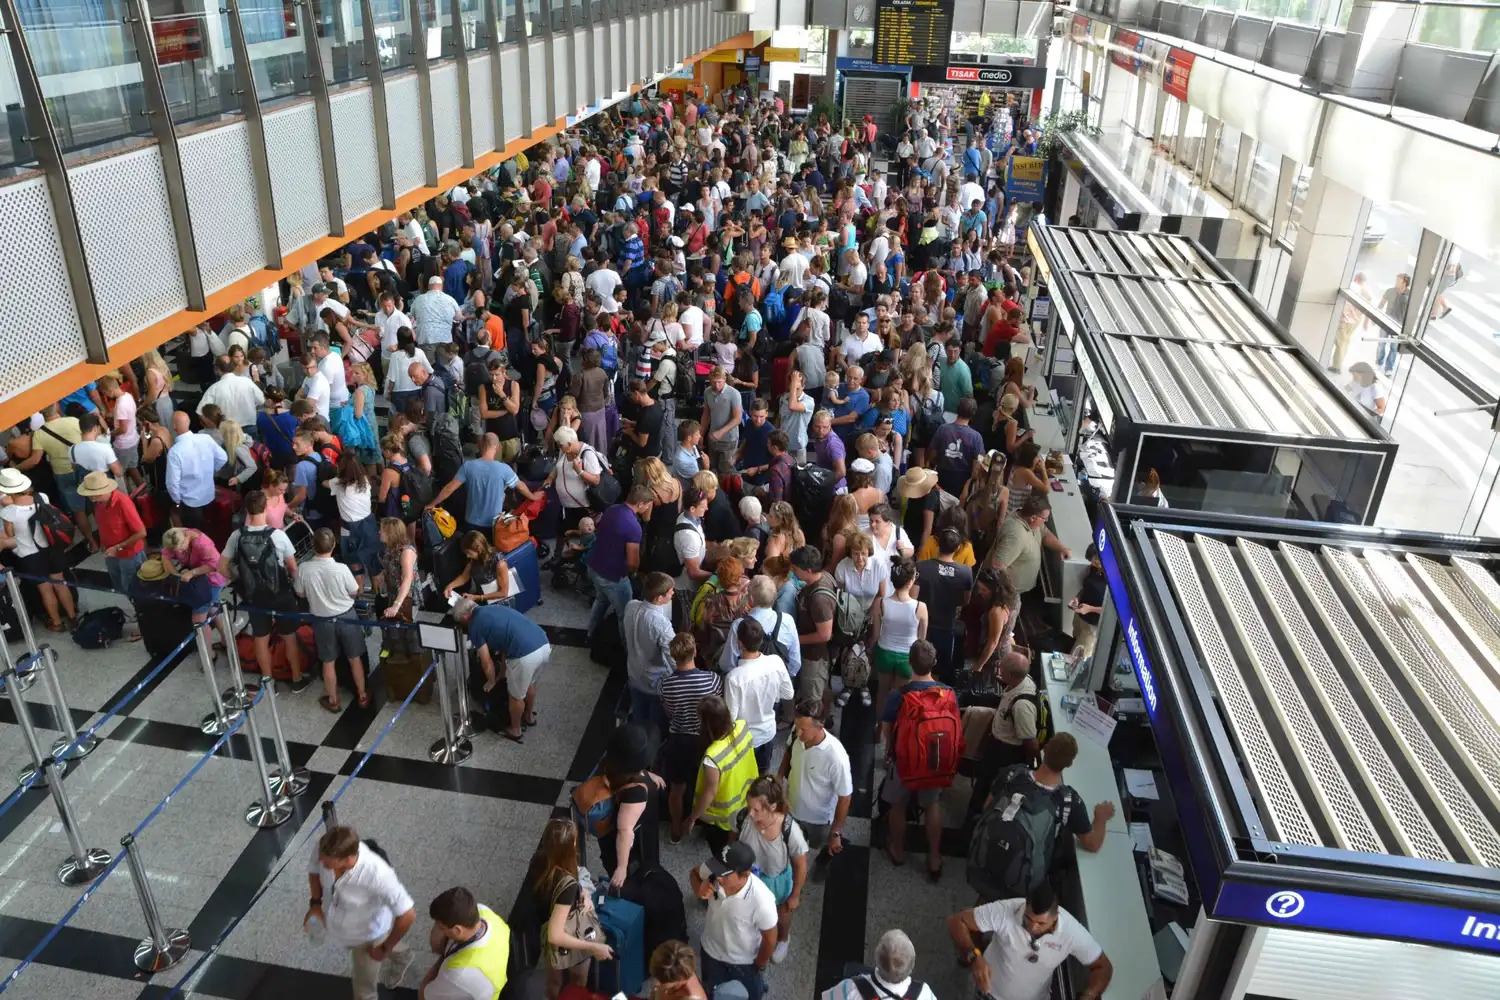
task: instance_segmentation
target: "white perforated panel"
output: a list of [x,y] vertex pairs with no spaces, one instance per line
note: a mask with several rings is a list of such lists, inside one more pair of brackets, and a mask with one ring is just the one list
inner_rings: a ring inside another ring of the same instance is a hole
[[570,81],[574,59],[571,36],[565,33],[557,33],[552,38],[552,71],[554,87],[554,101],[549,120],[555,120],[577,109],[571,99]]
[[300,104],[269,114],[265,119],[266,145],[274,195],[275,211],[283,254],[328,235],[329,224],[315,109],[311,104]]
[[573,87],[571,105],[567,110],[571,114],[577,114],[580,107],[593,103],[599,96],[591,93],[588,82],[588,71],[591,59],[597,59],[592,55],[596,50],[592,48],[593,34],[589,29],[577,28],[573,35],[573,50],[576,56],[573,60]]
[[496,149],[491,60],[488,54],[471,54],[469,62],[469,85],[471,120],[471,139],[476,158]]
[[[259,234],[255,187],[247,125],[242,120],[186,136],[178,142],[197,255],[205,292],[212,293],[266,265],[263,241]],[[242,206],[241,225],[236,228],[242,238],[227,239],[222,216],[225,206]]]
[[[158,147],[151,144],[114,156],[106,157],[68,170],[100,320],[108,343],[114,343],[186,307],[187,303]],[[41,236],[41,242],[49,242],[52,229]],[[128,240],[129,252],[123,252],[123,240]],[[18,274],[28,274],[31,268],[23,268]],[[34,292],[21,301],[35,299]]]
[[522,136],[522,102],[524,92],[520,69],[520,57],[519,46],[509,45],[502,49],[501,56],[503,113],[505,118],[506,144]]
[[[7,399],[85,361],[85,351],[82,330],[73,303],[72,288],[61,248],[56,240],[57,224],[45,178],[31,176],[0,187],[0,214],[15,233],[30,234],[27,239],[9,239],[0,244],[0,294],[13,307],[0,310],[0,399]],[[107,260],[128,260],[128,255],[117,255]]]
[[387,113],[395,192],[399,196],[425,185],[425,141],[421,124],[419,91],[418,82],[413,71],[386,81]]
[[462,166],[462,151],[461,120],[458,93],[457,66],[451,62],[446,62],[431,68],[431,79],[436,165],[440,175]]
[[378,158],[374,128],[374,106],[371,91],[364,86],[332,96],[330,103],[339,175],[341,207],[344,221],[348,223],[381,207],[381,197]]
[[552,71],[547,61],[547,46],[543,40],[535,39],[529,42],[530,78],[523,90],[523,95],[530,99],[531,121],[533,131],[552,124],[556,116],[551,114],[547,104],[547,74]]

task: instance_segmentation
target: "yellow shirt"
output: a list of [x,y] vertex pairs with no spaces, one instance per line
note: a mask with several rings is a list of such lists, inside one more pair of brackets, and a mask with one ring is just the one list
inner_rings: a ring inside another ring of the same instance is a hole
[[[967,566],[972,567],[976,565],[976,559],[972,544],[968,541],[964,541],[953,557],[955,562]],[[937,558],[939,553],[935,534],[929,534],[917,555],[917,561]]]
[[44,423],[43,428],[32,435],[33,444],[44,452],[54,473],[60,475],[71,474],[75,470],[69,454],[71,446],[81,441],[81,429],[78,419],[74,417],[60,417]]

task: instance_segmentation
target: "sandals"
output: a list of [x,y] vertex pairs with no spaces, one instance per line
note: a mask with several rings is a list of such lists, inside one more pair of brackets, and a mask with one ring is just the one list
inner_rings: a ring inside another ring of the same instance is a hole
[[62,621],[49,621],[46,625],[47,631],[55,633],[63,633],[69,630]]
[[520,735],[513,735],[504,730],[499,730],[497,733],[501,738],[517,744],[524,744],[524,737]]
[[931,883],[936,884],[940,882],[943,874],[943,868],[941,865],[936,869],[927,868],[927,878]]
[[357,705],[361,708],[369,708],[371,704],[371,698],[367,692],[357,697]]
[[323,695],[318,698],[318,703],[322,708],[330,713],[335,714],[341,713],[343,709],[341,703],[329,699],[328,695]]
[[524,729],[535,727],[537,724],[537,714],[534,710],[529,717],[523,716],[522,724]]
[[894,867],[902,867],[905,863],[904,857],[898,861],[888,844],[882,850],[886,857]]

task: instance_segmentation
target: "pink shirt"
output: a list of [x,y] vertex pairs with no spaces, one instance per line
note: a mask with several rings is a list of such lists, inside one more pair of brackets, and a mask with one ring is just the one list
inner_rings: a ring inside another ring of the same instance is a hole
[[[218,566],[220,554],[212,539],[203,532],[199,532],[190,543],[181,565],[188,569],[195,569],[206,566]],[[221,588],[228,582],[226,577],[219,573],[216,569],[206,575],[209,584]]]
[[266,516],[269,524],[273,527],[281,530],[285,529],[286,502],[284,494],[277,496],[267,494]]

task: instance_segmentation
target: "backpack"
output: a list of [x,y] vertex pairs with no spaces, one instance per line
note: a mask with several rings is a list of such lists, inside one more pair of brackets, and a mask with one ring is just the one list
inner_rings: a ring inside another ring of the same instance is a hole
[[1080,804],[1071,788],[1052,790],[1037,784],[1025,765],[1014,765],[1004,773],[996,787],[1004,790],[980,818],[973,831],[965,879],[986,901],[1024,895],[1047,877],[1059,830],[1065,829],[1072,809]]
[[1024,700],[1032,703],[1036,709],[1036,739],[1039,747],[1044,746],[1053,734],[1052,715],[1049,698],[1045,690],[1039,690],[1034,692],[1018,694],[1011,702],[1006,713],[1007,718],[1013,715],[1015,702]]
[[316,460],[311,456],[304,457],[297,463],[315,462],[315,482],[317,491],[307,507],[326,518],[336,518],[338,513],[337,502],[330,488],[330,483],[338,474],[333,462],[320,455]]
[[267,605],[277,600],[289,584],[282,559],[277,553],[273,542],[274,528],[263,529],[245,528],[240,530],[236,549],[235,570],[236,588],[241,602],[253,605]]
[[777,639],[784,615],[778,611],[772,626],[768,629],[764,629],[760,650],[763,655],[774,655],[780,657],[783,663],[790,663],[787,645]]
[[692,525],[679,523],[674,525],[674,529],[671,535],[656,537],[652,544],[648,562],[652,569],[674,577],[680,575],[684,568],[675,548],[675,540],[678,534],[684,531],[694,531],[699,530]]
[[696,376],[694,360],[689,353],[682,352],[676,354],[673,358],[675,373],[672,385],[673,398],[680,403],[691,402],[696,392]]
[[836,586],[814,586],[813,591],[821,590],[832,595],[835,605],[832,632],[828,644],[837,647],[849,646],[858,642],[863,635],[866,622],[866,614],[858,599],[848,591]]
[[433,497],[434,493],[432,478],[425,473],[415,463],[408,463],[405,468],[398,469],[399,510],[403,520],[417,518]]
[[856,311],[849,290],[842,286],[836,285],[830,290],[829,295],[827,312],[831,320],[839,322],[851,322]]
[[904,787],[910,790],[948,787],[957,773],[964,749],[962,722],[956,693],[944,684],[902,694],[896,725],[894,759],[896,773]]
[[432,415],[429,420],[429,432],[432,448],[433,479],[447,483],[454,478],[464,461],[457,419],[450,413]]
[[601,775],[594,775],[575,788],[571,796],[577,816],[582,818],[584,827],[598,837],[607,837],[615,833],[615,800],[605,778]]
[[[618,347],[616,339],[611,336],[604,338],[604,344],[597,345],[601,355],[601,367],[612,377],[619,368]],[[589,346],[586,342],[585,347]]]
[[784,322],[786,318],[786,310],[782,288],[773,286],[767,293],[762,304],[763,318],[767,326],[778,325]]
[[920,441],[929,441],[934,433],[944,425],[942,397],[934,398],[930,398],[922,402],[916,415],[915,424],[916,433],[914,439]]
[[456,407],[459,394],[457,382],[450,365],[445,361],[440,361],[433,365],[432,373],[434,379],[440,383],[444,393],[445,409],[452,410]]
[[272,468],[274,464],[273,454],[270,449],[263,441],[251,441],[247,447],[258,468],[263,470]]
[[117,607],[106,607],[87,612],[80,617],[77,627],[71,633],[72,640],[83,649],[103,649],[111,642],[123,638],[126,616],[124,611]]
[[33,538],[40,537],[50,547],[65,550],[73,544],[76,536],[76,525],[61,509],[47,501],[40,493],[34,497],[36,507],[32,522]]
[[851,980],[863,1000],[917,1000],[921,996],[926,984],[913,978],[909,982],[908,988],[903,996],[899,996],[885,989],[875,982],[872,974],[855,976]]

